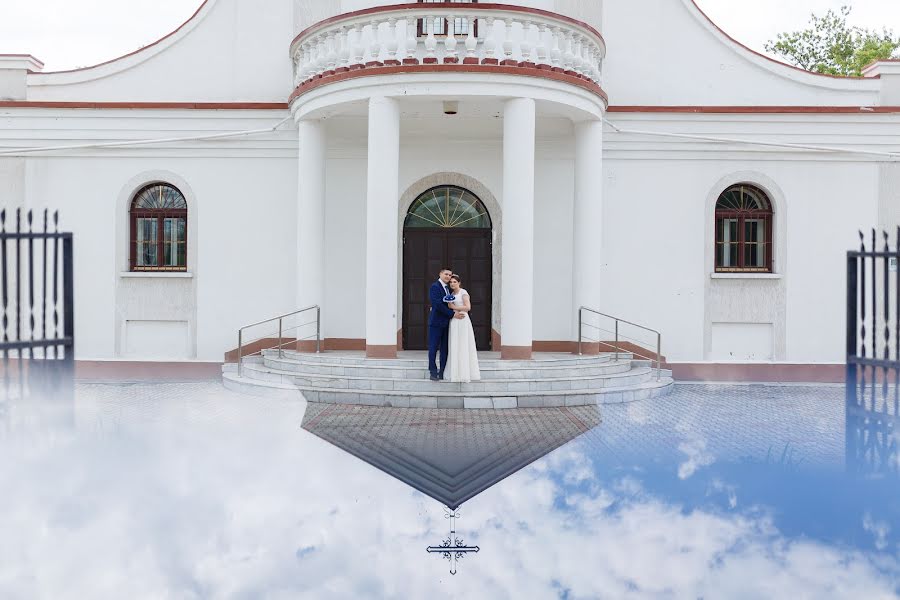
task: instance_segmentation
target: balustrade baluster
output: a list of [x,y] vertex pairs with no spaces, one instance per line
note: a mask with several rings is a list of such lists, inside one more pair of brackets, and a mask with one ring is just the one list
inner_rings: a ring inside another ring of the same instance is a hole
[[364,66],[364,59],[365,47],[363,41],[363,28],[358,24],[354,24],[351,31],[353,35],[352,56],[351,64],[349,66],[349,70],[355,70],[362,69]]
[[444,41],[445,51],[443,62],[446,64],[457,64],[459,61],[456,49],[457,45],[457,41],[455,33],[455,17],[452,15],[448,15],[446,19],[447,29]]
[[405,65],[415,65],[419,64],[418,55],[417,23],[419,19],[411,18],[405,19],[406,37],[405,57],[402,62]]
[[423,22],[423,26],[427,29],[427,36],[425,42],[426,54],[423,63],[426,64],[438,64],[438,59],[436,54],[437,42],[438,44],[435,33],[435,21],[436,17],[432,16],[427,16]]
[[366,63],[366,67],[372,67],[383,66],[383,64],[380,60],[381,51],[380,30],[381,23],[377,20],[373,19],[370,23],[371,33],[371,41],[369,47],[369,52],[370,60]]
[[338,55],[339,57],[336,72],[341,73],[349,71],[350,53],[351,55],[348,30],[346,26],[341,26],[339,32],[339,45],[340,49]]
[[531,36],[533,23],[529,20],[523,21],[523,30],[522,41],[520,45],[521,51],[521,57],[520,66],[531,67],[535,66],[531,55],[533,46],[531,42]]
[[573,36],[573,69],[576,74],[583,77],[585,73],[584,69],[583,46],[583,35],[576,33]]
[[476,16],[467,16],[468,24],[468,34],[465,42],[466,56],[463,61],[464,64],[472,64],[476,65],[480,62],[477,55],[478,49],[478,38],[476,34],[478,26]]
[[487,65],[497,65],[499,61],[496,57],[495,21],[494,17],[490,16],[485,19],[484,46],[484,57],[482,60],[482,64]]
[[505,34],[503,45],[504,59],[501,63],[501,65],[508,66],[517,66],[519,61],[513,58],[514,42],[512,36],[514,22],[512,18],[503,19]]
[[317,37],[316,43],[316,64],[315,75],[321,77],[325,71],[327,66],[327,58],[325,42],[325,35]]
[[545,69],[550,66],[548,58],[548,49],[546,44],[547,24],[541,23],[538,26],[538,39],[536,49],[536,63],[538,68]]
[[563,70],[568,74],[575,74],[573,69],[574,63],[574,56],[573,47],[574,43],[571,31],[564,31],[563,36],[564,51],[563,58]]
[[326,49],[326,69],[323,75],[333,75],[337,66],[338,55],[336,47],[336,32],[329,32],[326,37],[326,41],[325,45]]
[[293,61],[293,84],[295,88],[299,86],[302,82],[302,69],[303,67],[302,62],[303,58],[302,51],[302,46],[294,56]]
[[401,64],[397,57],[399,46],[399,38],[400,32],[397,18],[391,17],[388,21],[388,25],[387,29],[388,33],[388,40],[386,45],[387,57],[383,64],[390,66],[397,66]]
[[562,42],[561,31],[560,27],[556,26],[552,28],[552,39],[550,55],[552,67],[552,71],[561,72],[562,70],[562,61],[563,51],[561,47]]
[[314,47],[312,43],[308,41],[303,46],[304,50],[303,65],[303,69],[301,79],[301,83],[305,82],[311,77],[315,75],[315,64]]
[[300,60],[300,65],[297,77],[299,81],[298,85],[304,83],[308,77],[310,54],[308,41],[300,45],[298,53]]

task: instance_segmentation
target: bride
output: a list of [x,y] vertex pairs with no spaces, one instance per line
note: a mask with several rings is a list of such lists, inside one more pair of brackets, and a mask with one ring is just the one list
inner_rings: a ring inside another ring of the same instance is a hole
[[448,361],[449,381],[466,383],[481,380],[473,327],[468,314],[471,310],[471,301],[468,292],[461,287],[461,281],[459,275],[453,274],[450,280],[449,287],[454,300],[448,303],[449,308],[463,316],[451,319],[449,334],[449,357]]

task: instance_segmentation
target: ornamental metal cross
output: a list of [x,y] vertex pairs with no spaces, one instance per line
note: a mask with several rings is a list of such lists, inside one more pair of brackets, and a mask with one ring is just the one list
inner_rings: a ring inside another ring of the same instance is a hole
[[450,571],[451,575],[456,575],[458,561],[463,558],[467,553],[478,553],[480,549],[478,546],[466,546],[461,538],[456,537],[456,530],[455,523],[456,519],[459,515],[456,511],[447,509],[445,517],[450,520],[450,536],[439,546],[429,546],[426,552],[440,554],[451,563]]

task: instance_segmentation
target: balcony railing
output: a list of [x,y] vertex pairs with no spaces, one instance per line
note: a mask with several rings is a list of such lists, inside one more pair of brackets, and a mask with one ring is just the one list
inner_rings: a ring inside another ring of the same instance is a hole
[[470,65],[474,71],[479,66],[526,67],[567,74],[600,85],[606,48],[601,34],[588,24],[551,12],[500,4],[446,4],[421,3],[376,7],[333,17],[310,27],[295,38],[291,49],[295,72],[295,87],[311,80],[361,69],[386,66],[417,65]]

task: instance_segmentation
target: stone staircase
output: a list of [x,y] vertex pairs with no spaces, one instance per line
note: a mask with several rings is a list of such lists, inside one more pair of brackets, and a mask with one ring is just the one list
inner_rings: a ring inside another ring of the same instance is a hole
[[246,393],[297,397],[299,392],[310,402],[420,408],[499,408],[576,406],[630,402],[665,395],[674,385],[670,371],[662,370],[659,377],[648,361],[635,360],[631,354],[584,356],[568,354],[549,354],[525,361],[501,361],[496,354],[486,353],[480,357],[482,381],[467,383],[433,382],[428,379],[427,359],[424,353],[402,353],[398,359],[367,359],[361,353],[335,352],[313,354],[284,351],[281,356],[275,350],[265,350],[262,355],[244,358],[242,376],[238,376],[236,363],[223,366],[223,383],[227,388]]

